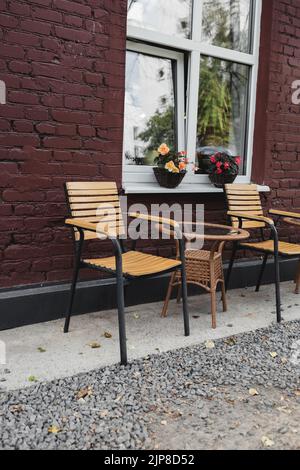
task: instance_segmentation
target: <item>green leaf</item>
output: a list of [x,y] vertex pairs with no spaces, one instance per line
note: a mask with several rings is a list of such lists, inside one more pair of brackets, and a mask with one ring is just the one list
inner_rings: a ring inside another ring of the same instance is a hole
[[34,382],[32,383],[38,382],[38,380],[35,376],[31,375],[33,376],[29,376],[28,379],[29,382]]

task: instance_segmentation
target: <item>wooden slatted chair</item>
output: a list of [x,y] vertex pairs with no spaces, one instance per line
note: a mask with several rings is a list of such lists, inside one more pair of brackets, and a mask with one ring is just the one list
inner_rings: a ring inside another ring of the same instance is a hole
[[[237,250],[239,249],[256,251],[264,254],[263,261],[256,288],[257,293],[259,291],[269,256],[274,256],[275,274],[276,300],[277,321],[281,322],[280,276],[279,257],[284,257],[288,258],[300,256],[300,244],[294,244],[278,240],[278,234],[274,220],[264,215],[259,192],[256,184],[227,184],[225,187],[228,209],[228,215],[230,216],[233,226],[249,229],[259,229],[261,234],[261,241],[234,243],[233,250],[228,270],[226,281],[226,289],[228,288],[231,274]],[[300,214],[272,209],[269,213],[279,218],[289,217],[300,222]],[[270,229],[271,235],[266,238],[266,228]]]
[[[117,187],[114,182],[71,182],[66,184],[66,193],[69,206],[70,218],[66,220],[66,224],[71,227],[74,237],[76,258],[74,272],[64,330],[66,334],[69,330],[70,320],[72,313],[75,292],[80,268],[91,268],[112,274],[116,277],[120,348],[122,364],[127,364],[127,355],[125,321],[124,281],[152,277],[162,273],[171,273],[179,269],[181,270],[183,282],[183,305],[184,331],[186,336],[190,334],[189,326],[184,249],[184,241],[178,224],[172,220],[138,213],[128,214],[130,218],[140,219],[171,228],[176,232],[179,239],[180,259],[169,259],[136,251],[126,251],[123,243],[126,232]],[[100,238],[111,240],[114,256],[93,259],[82,259],[82,250],[84,241]]]

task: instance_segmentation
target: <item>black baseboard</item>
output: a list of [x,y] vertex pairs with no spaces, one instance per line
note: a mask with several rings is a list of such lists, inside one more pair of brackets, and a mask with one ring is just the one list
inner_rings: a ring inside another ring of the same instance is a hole
[[[20,288],[9,290],[0,290],[0,330],[4,330],[31,324],[54,320],[63,317],[68,302],[69,284],[61,284],[42,287]],[[74,315],[115,308],[116,304],[115,283],[113,279],[105,280],[79,282],[75,300]],[[150,280],[144,280],[133,282],[127,287],[126,298],[126,306],[162,301],[166,293],[169,276],[161,276]],[[236,263],[232,275],[230,289],[254,286],[258,277],[261,261],[254,260]],[[297,260],[281,260],[281,281],[293,280],[297,265]],[[274,266],[271,260],[267,265],[263,283],[268,284],[273,283],[274,273]],[[199,294],[197,287],[189,286],[189,295]]]

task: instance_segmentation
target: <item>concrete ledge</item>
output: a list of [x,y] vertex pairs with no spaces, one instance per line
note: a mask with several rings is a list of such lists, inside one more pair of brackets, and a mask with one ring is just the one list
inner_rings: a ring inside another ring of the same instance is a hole
[[[40,287],[20,288],[9,290],[0,290],[0,330],[4,330],[37,323],[59,319],[63,317],[67,306],[70,284],[65,284]],[[106,279],[79,283],[75,300],[74,314],[80,314],[112,309],[116,307],[115,284],[115,279]],[[131,306],[145,303],[149,303],[163,300],[165,295],[169,277],[164,275],[154,279],[137,281],[129,285],[126,290],[126,305]],[[233,271],[230,289],[254,286],[258,277],[261,261],[257,260],[236,263]],[[281,281],[287,281],[293,280],[297,265],[297,260],[281,260]],[[263,284],[273,283],[273,264],[272,259],[267,265]],[[199,294],[199,290],[191,285],[189,289],[189,295]]]

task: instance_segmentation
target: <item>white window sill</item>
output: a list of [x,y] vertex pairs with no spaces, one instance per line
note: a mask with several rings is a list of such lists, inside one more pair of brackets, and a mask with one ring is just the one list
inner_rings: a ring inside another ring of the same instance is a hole
[[[223,189],[216,188],[211,184],[207,183],[189,184],[183,184],[183,183],[174,189],[170,189],[161,187],[156,183],[124,183],[123,188],[126,194],[185,194],[208,193],[222,193]],[[258,185],[259,192],[269,192],[270,188],[264,185]]]

